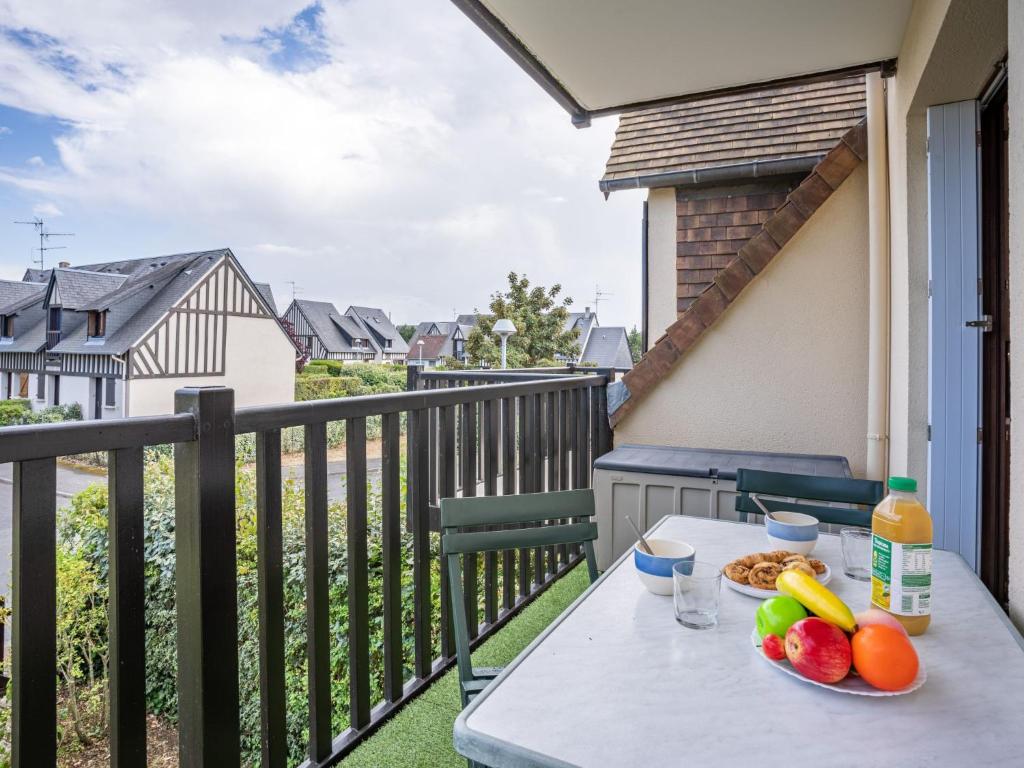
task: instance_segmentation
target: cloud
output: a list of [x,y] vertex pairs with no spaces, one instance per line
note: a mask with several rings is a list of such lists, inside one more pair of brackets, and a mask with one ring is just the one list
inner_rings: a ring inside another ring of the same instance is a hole
[[52,202],[45,202],[43,203],[39,203],[33,206],[33,214],[40,217],[58,217],[63,216],[63,212]]
[[35,167],[40,168],[46,165],[46,164],[42,157],[38,155],[30,156],[26,161],[27,165]]
[[11,134],[12,130],[8,127],[6,126],[0,125],[0,136],[5,135]]
[[[9,29],[29,31],[0,37],[0,103],[60,118],[66,127],[54,139],[61,162],[0,171],[0,182],[73,215],[78,250],[94,240],[106,259],[121,254],[128,241],[112,236],[119,219],[141,229],[136,241],[160,250],[231,245],[258,279],[302,282],[306,297],[385,305],[402,321],[483,305],[510,269],[528,272],[536,283],[562,282],[581,304],[596,280],[610,284],[635,279],[638,203],[624,194],[606,203],[596,188],[615,125],[606,119],[583,131],[448,1],[351,0],[347,2],[167,2],[141,5],[129,0],[100,0],[85,9],[70,0],[43,3],[9,0]],[[638,309],[638,293],[623,288],[617,317],[603,321],[631,322]]]

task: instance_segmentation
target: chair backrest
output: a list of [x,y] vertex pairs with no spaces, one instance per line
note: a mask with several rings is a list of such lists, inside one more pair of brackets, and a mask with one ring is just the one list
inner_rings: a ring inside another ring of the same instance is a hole
[[[788,510],[803,512],[819,519],[822,523],[870,527],[872,509],[884,496],[883,482],[836,477],[802,475],[738,468],[736,486],[738,492],[735,509],[748,514],[763,514],[750,495],[755,493],[769,511]],[[835,507],[813,502],[826,502],[857,505],[867,508]],[[798,501],[763,498],[766,496],[792,498]]]
[[440,500],[441,550],[448,567],[456,645],[460,675],[464,680],[471,678],[470,643],[462,578],[461,556],[500,550],[513,550],[572,544],[583,544],[591,582],[597,579],[597,569],[593,543],[598,534],[597,525],[592,519],[595,514],[594,494],[591,488],[567,491],[499,496],[444,498]]

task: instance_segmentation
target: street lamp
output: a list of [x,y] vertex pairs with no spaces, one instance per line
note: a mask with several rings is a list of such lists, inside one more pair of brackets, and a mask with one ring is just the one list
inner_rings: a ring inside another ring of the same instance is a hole
[[506,318],[501,318],[496,321],[492,330],[500,336],[501,340],[501,365],[502,369],[506,368],[506,351],[508,337],[516,333],[516,329],[512,321]]
[[420,367],[422,367],[423,361],[423,352],[424,340],[420,338],[417,342],[419,353],[419,361]]

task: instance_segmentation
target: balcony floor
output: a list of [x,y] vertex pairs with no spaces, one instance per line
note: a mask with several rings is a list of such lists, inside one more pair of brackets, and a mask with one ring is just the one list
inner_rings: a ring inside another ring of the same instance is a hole
[[[454,722],[461,709],[459,695],[457,672],[452,669],[400,712],[367,741],[340,763],[346,768],[379,768],[383,766],[417,766],[423,768],[453,767],[464,768],[466,761],[456,753],[452,745],[452,734]],[[501,666],[507,664],[584,591],[589,584],[585,565],[581,564],[556,582],[473,654],[474,663],[479,666]]]

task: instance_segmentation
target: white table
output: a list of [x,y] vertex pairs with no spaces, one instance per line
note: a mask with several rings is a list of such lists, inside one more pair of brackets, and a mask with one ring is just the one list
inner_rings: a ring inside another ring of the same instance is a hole
[[[842,766],[967,766],[1024,765],[1024,641],[959,555],[935,551],[933,569],[934,618],[928,632],[914,641],[927,666],[928,680],[918,692],[901,697],[869,698],[838,694],[801,682],[770,666],[754,652],[750,639],[758,600],[734,592],[723,583],[719,627],[698,632],[678,625],[674,618],[672,599],[647,593],[636,576],[631,553],[619,561],[527,649],[457,719],[453,736],[458,752],[494,768],[534,766],[795,766],[812,768]],[[696,547],[698,559],[722,565],[738,556],[769,549],[761,526],[676,516],[664,518],[650,535],[687,541]],[[856,611],[868,605],[868,586],[843,576],[838,536],[822,535],[814,554],[834,570],[830,587]]]

